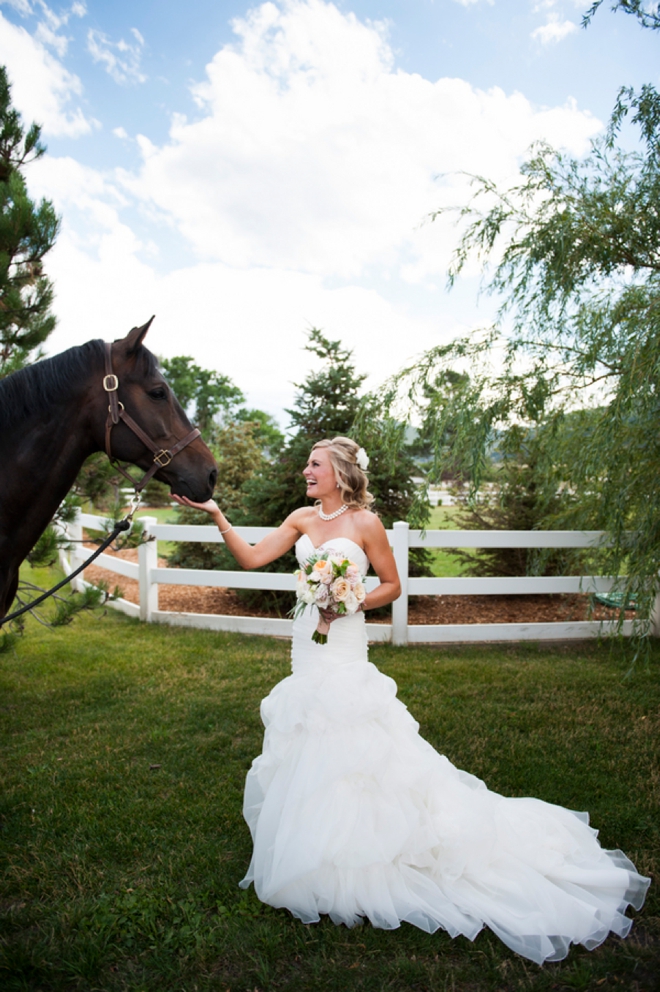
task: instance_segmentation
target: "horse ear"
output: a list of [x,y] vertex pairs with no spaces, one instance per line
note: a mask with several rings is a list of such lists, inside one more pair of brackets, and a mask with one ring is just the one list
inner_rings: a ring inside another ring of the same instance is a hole
[[150,320],[141,326],[132,328],[124,340],[126,347],[126,353],[127,357],[133,355],[140,347],[154,319],[155,314]]

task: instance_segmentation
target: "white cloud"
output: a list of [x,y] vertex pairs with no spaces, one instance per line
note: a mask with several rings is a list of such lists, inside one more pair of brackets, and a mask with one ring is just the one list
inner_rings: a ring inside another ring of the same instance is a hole
[[59,57],[63,58],[67,52],[69,39],[58,31],[67,24],[71,16],[82,17],[86,15],[86,9],[83,3],[73,3],[71,8],[62,10],[58,15],[42,0],[38,0],[44,19],[39,22],[35,36],[38,41],[53,48]]
[[560,20],[558,16],[552,15],[547,23],[536,28],[531,34],[532,38],[539,41],[543,44],[557,43],[578,30],[578,26],[573,21],[567,20]]
[[4,4],[16,10],[20,15],[25,17],[30,15],[32,12],[32,8],[28,0],[0,0],[0,5]]
[[439,342],[439,335],[451,329],[450,322],[412,313],[407,304],[390,301],[374,289],[356,285],[328,287],[319,275],[276,268],[239,269],[218,261],[184,266],[160,273],[145,256],[149,249],[121,218],[127,201],[107,177],[71,159],[46,157],[33,165],[30,175],[30,194],[50,197],[63,217],[62,230],[46,266],[56,288],[55,310],[60,322],[47,343],[51,354],[94,337],[112,340],[156,312],[157,319],[148,344],[156,353],[168,356],[192,352],[205,367],[220,368],[243,388],[251,402],[278,415],[292,402],[293,382],[301,381],[313,362],[303,349],[309,326],[321,326],[330,337],[354,343],[358,368],[370,372],[372,386],[387,377],[408,357]]
[[0,62],[6,66],[13,87],[12,94],[15,105],[19,107],[27,123],[35,120],[42,124],[45,134],[77,137],[91,131],[96,122],[85,117],[80,107],[70,108],[73,99],[82,94],[82,86],[78,77],[70,72],[46,50],[44,46],[37,38],[33,38],[23,27],[14,25],[0,14]]
[[95,62],[103,64],[107,72],[119,84],[146,82],[147,76],[141,71],[140,64],[144,40],[138,29],[130,29],[136,42],[127,42],[122,38],[117,42],[113,42],[101,31],[94,29],[89,29],[87,37],[87,48]]
[[42,0],[36,0],[32,3],[28,0],[0,0],[0,6],[4,4],[14,9],[23,17],[29,16],[40,10],[53,29],[57,29],[61,24],[66,24],[71,16],[83,17],[87,13],[85,4],[76,0],[68,10],[63,8],[58,15]]
[[238,42],[219,51],[207,68],[207,80],[192,89],[203,115],[194,123],[175,116],[168,143],[159,148],[145,137],[139,138],[144,164],[138,176],[124,175],[126,186],[173,221],[202,258],[239,266],[276,266],[353,279],[371,265],[397,270],[404,255],[407,264],[425,258],[424,271],[440,271],[446,263],[436,228],[433,247],[417,229],[421,219],[444,199],[464,196],[465,179],[455,176],[439,185],[436,175],[463,169],[501,179],[512,175],[532,141],[542,138],[581,153],[600,123],[571,104],[551,111],[535,109],[521,94],[505,95],[499,88],[483,93],[460,79],[429,80],[393,68],[393,57],[380,28],[365,24],[321,0],[285,0],[279,6],[267,2],[233,24]]
[[64,57],[67,51],[68,45],[68,40],[65,36],[57,34],[46,22],[40,22],[34,37],[38,41],[45,45],[52,47],[60,58]]
[[129,135],[123,126],[117,126],[112,131],[113,135],[121,139],[128,139]]
[[[291,403],[293,382],[301,380],[312,361],[303,350],[305,328],[314,324],[355,349],[357,365],[379,381],[417,353],[476,323],[474,302],[460,285],[449,301],[433,288],[441,282],[457,234],[449,223],[419,224],[438,205],[466,201],[465,169],[505,181],[514,176],[530,142],[542,138],[580,154],[600,123],[574,105],[539,110],[521,95],[478,91],[460,79],[429,80],[397,69],[382,26],[363,23],[322,0],[264,3],[235,24],[236,42],[223,48],[208,65],[206,82],[194,86],[200,119],[173,118],[170,139],[162,146],[143,135],[136,139],[144,161],[139,172],[104,176],[69,159],[43,159],[31,174],[31,192],[52,197],[64,218],[63,229],[47,266],[55,282],[60,323],[48,344],[52,352],[98,335],[110,340],[157,312],[150,347],[165,355],[185,353],[232,376],[257,405],[276,410]],[[158,214],[180,243],[191,245],[199,255],[167,272],[154,245],[137,236],[129,221],[137,199],[142,231]]]
[[535,13],[551,11],[557,8],[562,9],[565,5],[568,1],[572,7],[582,11],[585,7],[584,0],[536,0],[532,7],[532,11]]
[[54,49],[59,57],[63,58],[67,51],[69,38],[58,33],[61,27],[65,26],[72,16],[82,17],[87,13],[84,3],[74,2],[70,8],[60,10],[58,14],[42,0],[38,0],[32,4],[27,0],[0,0],[0,5],[4,3],[17,11],[21,16],[26,17],[40,12],[43,19],[38,23],[35,35],[37,41]]

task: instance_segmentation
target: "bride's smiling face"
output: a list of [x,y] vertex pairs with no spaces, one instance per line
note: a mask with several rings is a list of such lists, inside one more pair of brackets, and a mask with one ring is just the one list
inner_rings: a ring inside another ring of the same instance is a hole
[[320,499],[337,491],[337,483],[335,473],[326,449],[320,448],[311,452],[307,465],[302,472],[307,482],[307,496],[316,499]]

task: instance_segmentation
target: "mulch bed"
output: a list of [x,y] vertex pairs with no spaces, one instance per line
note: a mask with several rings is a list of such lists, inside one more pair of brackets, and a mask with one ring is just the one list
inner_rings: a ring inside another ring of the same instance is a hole
[[[569,622],[585,620],[609,620],[618,618],[617,611],[601,605],[585,594],[541,594],[537,595],[509,595],[419,596],[411,597],[409,608],[409,624],[459,624]],[[199,586],[161,586],[159,590],[159,608],[164,611],[187,612],[236,616],[275,617],[282,615],[270,609],[247,605],[234,590]],[[95,584],[103,580],[113,590],[118,587],[123,598],[132,603],[139,603],[138,583],[94,565],[87,568],[84,573],[85,580]],[[137,562],[137,549],[127,549],[119,552],[105,552],[129,561]],[[370,615],[369,622],[389,622],[389,618]],[[633,619],[635,615],[633,611],[626,611],[626,619]],[[166,559],[159,559],[159,567],[167,567]]]

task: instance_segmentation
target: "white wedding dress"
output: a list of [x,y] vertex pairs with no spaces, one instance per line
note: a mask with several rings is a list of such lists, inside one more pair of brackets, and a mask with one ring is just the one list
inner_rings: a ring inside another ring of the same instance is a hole
[[[243,887],[253,882],[259,899],[275,907],[285,907],[305,923],[318,922],[321,913],[350,927],[367,917],[375,927],[397,928],[403,920],[431,933],[439,928],[474,939],[485,924],[514,951],[538,963],[565,958],[571,943],[581,943],[591,949],[601,943],[611,931],[625,937],[632,923],[624,914],[628,903],[641,908],[649,882],[622,852],[602,850],[586,815],[532,798],[506,798],[488,790],[481,780],[458,769],[419,735],[417,723],[396,696],[396,683],[369,663],[363,613],[333,622],[326,645],[317,645],[310,640],[318,618],[314,607],[294,623],[291,675],[276,685],[260,706],[265,729],[263,752],[254,762],[246,780],[244,812],[255,846]],[[364,551],[348,538],[327,541],[322,548],[345,554],[366,573],[368,565]],[[306,535],[295,546],[301,564],[316,550]]]

